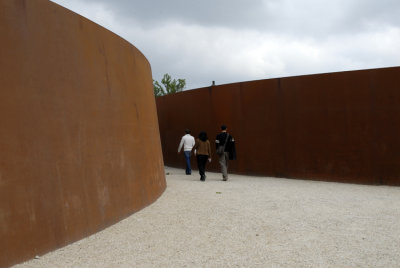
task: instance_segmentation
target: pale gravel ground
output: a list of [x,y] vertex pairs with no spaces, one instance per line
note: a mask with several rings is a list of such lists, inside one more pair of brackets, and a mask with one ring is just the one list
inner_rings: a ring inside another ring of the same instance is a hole
[[185,176],[183,170],[166,167],[167,188],[163,195],[153,204],[105,230],[34,260],[15,267],[400,267],[400,187],[372,186],[232,175],[228,182],[222,182],[220,174],[207,172],[207,181],[199,182],[197,173],[190,176]]

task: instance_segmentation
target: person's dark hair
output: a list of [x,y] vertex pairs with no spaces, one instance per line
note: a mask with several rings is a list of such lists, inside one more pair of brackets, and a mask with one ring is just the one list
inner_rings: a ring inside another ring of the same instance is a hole
[[221,130],[226,130],[227,129],[226,125],[221,125]]
[[185,132],[186,134],[190,134],[190,130],[188,129],[186,129]]
[[204,142],[208,140],[207,133],[205,131],[201,131],[198,137],[199,137],[200,140]]

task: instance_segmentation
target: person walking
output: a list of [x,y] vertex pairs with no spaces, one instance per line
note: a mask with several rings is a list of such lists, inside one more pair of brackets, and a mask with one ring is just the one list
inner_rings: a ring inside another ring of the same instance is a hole
[[181,139],[178,149],[178,155],[181,151],[181,150],[183,146],[185,160],[186,164],[186,171],[185,169],[186,175],[191,175],[192,170],[191,169],[191,152],[193,147],[195,143],[195,141],[194,137],[190,135],[190,130],[186,128],[185,133],[186,133]]
[[221,126],[221,131],[216,137],[216,151],[219,157],[219,163],[221,168],[221,172],[223,177],[223,181],[227,181],[228,179],[228,166],[229,160],[233,160],[236,159],[235,141],[233,137],[227,132],[227,128],[225,124]]
[[205,181],[206,177],[205,173],[205,169],[207,161],[211,162],[211,148],[210,143],[207,136],[207,132],[201,131],[192,150],[196,156],[197,160],[198,170],[199,168],[200,179],[201,181]]

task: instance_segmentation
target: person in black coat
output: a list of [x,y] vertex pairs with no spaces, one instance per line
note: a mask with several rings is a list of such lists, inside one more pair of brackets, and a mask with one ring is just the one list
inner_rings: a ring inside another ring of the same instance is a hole
[[229,160],[235,160],[236,158],[235,139],[227,132],[227,128],[225,124],[221,126],[221,131],[216,137],[216,150],[219,157],[219,162],[221,167],[221,171],[223,176],[223,181],[227,181],[228,179],[228,166]]

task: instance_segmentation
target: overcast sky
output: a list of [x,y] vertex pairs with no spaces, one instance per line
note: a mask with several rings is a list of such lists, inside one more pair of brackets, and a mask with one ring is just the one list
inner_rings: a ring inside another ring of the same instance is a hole
[[400,66],[400,0],[394,0],[201,0],[52,0],[57,3],[99,24],[124,38],[140,50],[150,62],[154,80],[161,80],[164,73],[168,73],[174,78],[186,79],[187,89],[210,86],[213,80],[218,84],[222,84],[253,80],[309,74],[396,66]]

